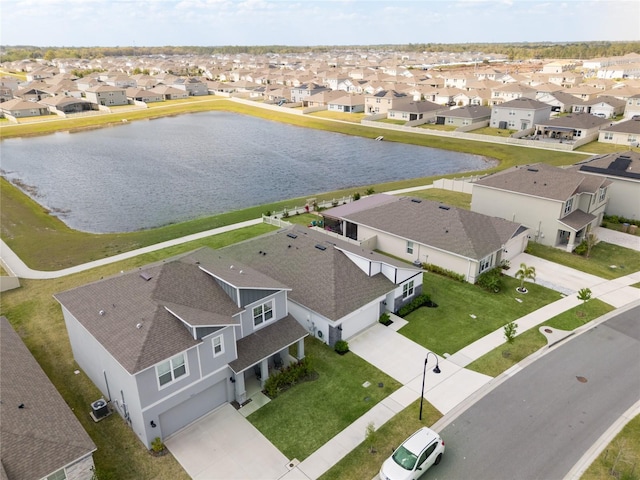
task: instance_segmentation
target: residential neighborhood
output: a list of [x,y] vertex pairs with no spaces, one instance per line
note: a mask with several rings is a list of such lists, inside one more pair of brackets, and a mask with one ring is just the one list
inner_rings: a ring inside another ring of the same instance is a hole
[[[320,478],[389,478],[378,472],[385,460],[416,427],[444,431],[477,402],[531,373],[529,366],[548,355],[562,355],[571,366],[581,355],[567,347],[585,340],[596,356],[613,357],[605,342],[591,343],[590,329],[619,334],[624,348],[616,348],[626,366],[623,391],[605,374],[618,405],[593,403],[574,429],[583,438],[589,429],[599,433],[579,455],[566,455],[576,480],[640,411],[640,398],[633,398],[638,355],[637,322],[627,320],[640,307],[640,54],[593,59],[511,61],[507,56],[486,53],[358,51],[354,48],[317,54],[233,54],[30,59],[1,63],[0,106],[3,127],[145,110],[158,105],[218,98],[292,115],[333,114],[335,122],[470,141],[477,141],[575,157],[571,165],[528,159],[462,176],[436,174],[432,183],[363,191],[290,209],[284,201],[251,219],[214,221],[208,230],[187,235],[180,224],[165,226],[174,237],[160,242],[153,232],[133,232],[130,247],[120,248],[121,234],[66,233],[55,240],[69,242],[103,236],[117,246],[92,249],[91,241],[69,250],[90,249],[90,260],[67,268],[33,266],[29,242],[2,234],[0,257],[1,326],[0,480],[102,480],[102,464],[131,461],[150,466],[145,478],[313,480]],[[570,371],[567,377],[585,392],[567,386],[548,392],[566,379],[535,386],[547,406],[551,397],[568,406],[603,389],[599,371]],[[455,449],[464,438],[438,438],[438,460],[430,457],[434,447],[414,455],[412,468],[430,479],[441,467],[447,474],[466,452]],[[60,229],[31,208],[20,212],[44,236]],[[617,419],[600,432],[601,409],[608,409]],[[115,430],[125,439],[111,437],[119,452],[101,450]],[[592,141],[601,154],[578,150]],[[386,133],[374,139],[387,146]],[[14,219],[11,232],[23,226]],[[528,461],[541,461],[533,451]]]

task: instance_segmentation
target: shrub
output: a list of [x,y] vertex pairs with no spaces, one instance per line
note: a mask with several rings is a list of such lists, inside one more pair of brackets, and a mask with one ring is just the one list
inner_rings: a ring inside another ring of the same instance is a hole
[[353,195],[353,200],[355,201],[359,200],[361,196],[359,192],[355,192]]
[[265,216],[270,217],[272,213],[270,210],[265,212]]
[[483,273],[479,275],[477,279],[476,284],[482,288],[488,291],[497,293],[502,287],[502,277],[500,269],[496,267]]
[[295,364],[290,365],[284,368],[279,372],[270,376],[265,382],[264,389],[267,396],[274,399],[283,390],[289,388],[305,378],[311,375],[312,371],[312,365],[308,356]]
[[390,317],[388,313],[386,312],[385,312],[379,316],[379,322],[385,325],[387,325],[390,320]]
[[416,297],[409,303],[405,305],[398,310],[398,314],[400,317],[404,317],[415,310],[425,305],[430,302],[430,296],[427,294],[421,294]]
[[586,255],[588,248],[587,242],[584,240],[574,249],[574,253],[575,253],[582,256]]
[[165,448],[165,446],[160,437],[156,437],[151,443],[151,447],[152,451],[157,453],[162,452]]
[[370,187],[366,189],[365,192],[366,195],[371,195],[376,192],[375,191],[372,187]]
[[428,271],[440,275],[445,276],[454,280],[462,282],[466,282],[465,276],[451,270],[448,270],[437,265],[431,264],[423,264],[423,268]]
[[340,340],[336,342],[334,346],[334,350],[338,353],[343,354],[348,352],[349,350],[348,342],[344,340]]

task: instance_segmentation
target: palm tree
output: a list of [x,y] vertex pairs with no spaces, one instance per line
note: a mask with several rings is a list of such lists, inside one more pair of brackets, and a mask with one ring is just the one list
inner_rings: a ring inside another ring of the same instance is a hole
[[515,274],[515,278],[521,280],[521,284],[517,291],[526,294],[527,290],[524,286],[524,282],[529,279],[535,282],[536,272],[534,266],[528,267],[525,263],[521,263],[519,270]]

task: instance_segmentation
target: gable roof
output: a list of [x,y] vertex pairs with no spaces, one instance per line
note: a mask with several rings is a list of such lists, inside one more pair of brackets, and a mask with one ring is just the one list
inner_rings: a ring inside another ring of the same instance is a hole
[[499,108],[503,109],[507,108],[520,109],[529,109],[538,110],[548,108],[550,111],[551,107],[550,105],[540,101],[525,97],[521,97],[503,103],[492,107],[495,109]]
[[622,133],[635,134],[640,134],[640,116],[634,116],[629,120],[623,121],[601,129],[601,131],[608,132]]
[[[7,479],[42,478],[94,452],[96,447],[66,403],[8,321],[3,315],[0,319],[0,388],[3,397],[0,406],[0,461]],[[24,408],[17,407],[24,403]]]
[[545,126],[587,129],[600,127],[611,122],[611,120],[603,118],[587,113],[573,113],[568,115],[547,120],[546,122],[539,124]]
[[594,184],[591,178],[570,169],[560,168],[540,163],[538,164],[517,166],[503,171],[492,174],[477,181],[475,185],[484,186],[517,193],[560,201],[565,201],[575,194],[582,192],[595,192],[599,187],[604,185],[605,179],[600,179]]
[[[292,287],[288,298],[334,321],[338,320],[394,289],[396,285],[380,273],[370,277],[344,254],[336,245],[349,246],[346,242],[309,229],[298,227],[292,227],[223,248],[219,251],[230,257],[240,259],[246,264]],[[361,257],[404,268],[413,268],[407,264],[359,247]]]
[[476,105],[471,105],[462,107],[458,108],[454,108],[441,115],[443,116],[453,118],[470,118],[468,119],[489,118],[491,115],[491,108],[486,106]]
[[390,202],[343,216],[346,220],[394,235],[418,243],[476,260],[479,260],[496,251],[517,233],[521,224],[455,207],[445,205],[432,201],[401,196],[397,202]]

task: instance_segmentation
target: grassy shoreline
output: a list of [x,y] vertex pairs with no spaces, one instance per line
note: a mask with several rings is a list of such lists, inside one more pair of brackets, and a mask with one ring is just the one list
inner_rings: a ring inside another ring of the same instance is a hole
[[[4,178],[0,179],[0,236],[30,268],[50,271],[65,268],[183,236],[259,217],[263,212],[304,204],[305,198],[333,199],[370,187],[379,192],[430,184],[437,178],[462,176],[464,174],[455,174],[405,180],[357,187],[330,192],[310,192],[307,196],[210,216],[135,232],[96,234],[73,230]],[[178,102],[165,106],[136,111],[121,112],[108,115],[1,127],[0,134],[3,139],[15,137],[46,134],[62,131],[73,131],[117,125],[124,125],[121,119],[138,120],[205,111],[228,111],[303,127],[370,138],[374,138],[383,133],[386,140],[478,155],[497,160],[499,164],[483,171],[465,173],[487,173],[522,164],[542,162],[554,165],[567,165],[575,162],[581,155],[568,152],[559,152],[401,132],[383,130],[314,117],[293,115],[218,99],[208,99],[202,101]]]

